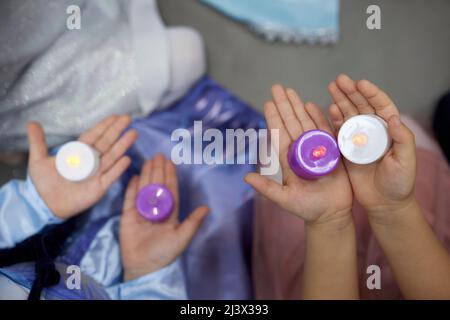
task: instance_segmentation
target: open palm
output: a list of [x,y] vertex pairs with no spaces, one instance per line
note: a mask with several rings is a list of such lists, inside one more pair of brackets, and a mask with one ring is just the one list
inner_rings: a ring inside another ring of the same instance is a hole
[[[159,154],[152,160],[148,160],[143,166],[140,177],[133,177],[130,181],[126,193],[120,227],[120,242],[121,252],[124,269],[124,281],[130,280],[165,267],[174,261],[186,248],[201,225],[209,209],[205,207],[200,207],[193,211],[183,223],[179,223],[179,198],[176,169],[173,163]],[[166,185],[173,195],[175,202],[173,211],[170,217],[162,222],[152,222],[145,219],[136,211],[135,202],[138,191],[147,185],[153,183]]]
[[399,111],[388,95],[372,83],[366,80],[362,80],[356,83],[346,75],[341,75],[330,84],[328,89],[334,101],[329,110],[333,125],[338,130],[346,119],[359,114],[376,114],[385,120],[388,124],[389,133],[393,140],[393,145],[383,158],[379,161],[368,165],[357,165],[346,160],[345,164],[357,199],[368,211],[376,210],[385,211],[390,206],[400,206],[413,197],[416,165],[414,134],[399,120]]
[[299,96],[291,89],[286,90],[279,85],[275,85],[272,89],[273,102],[267,102],[265,106],[265,116],[269,130],[279,129],[279,156],[283,177],[283,186],[257,173],[252,173],[246,176],[246,181],[250,184],[259,192],[285,209],[308,221],[326,220],[335,218],[340,213],[349,213],[352,205],[352,192],[348,178],[341,162],[335,171],[328,175],[315,180],[304,180],[295,175],[288,164],[287,155],[290,144],[298,138],[303,132],[315,129],[323,130],[334,134],[321,110],[316,105],[311,103],[303,104]]
[[55,157],[49,155],[42,127],[36,123],[29,123],[28,128],[28,134],[30,147],[29,168],[29,174],[39,194],[52,212],[57,216],[64,219],[69,218],[89,208],[101,199],[111,185],[117,180],[130,164],[130,159],[124,155],[137,138],[137,133],[133,130],[129,130],[121,137],[122,132],[127,128],[131,121],[128,116],[110,116],[80,136],[79,141],[86,143],[97,150],[101,156],[99,169],[97,173],[86,181],[78,182],[71,182],[59,175],[56,169]]

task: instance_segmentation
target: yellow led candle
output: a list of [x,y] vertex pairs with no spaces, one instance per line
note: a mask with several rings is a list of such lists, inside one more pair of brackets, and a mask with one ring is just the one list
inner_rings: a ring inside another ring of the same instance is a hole
[[61,176],[70,181],[82,181],[87,179],[96,173],[99,165],[99,157],[97,151],[88,145],[78,141],[70,142],[62,146],[59,150],[56,156],[56,169]]
[[338,142],[339,148],[343,156],[348,160],[357,164],[367,164],[372,163],[380,159],[387,152],[391,145],[391,139],[389,136],[386,122],[381,118],[375,115],[359,115],[350,118],[343,124],[339,131],[338,138]]

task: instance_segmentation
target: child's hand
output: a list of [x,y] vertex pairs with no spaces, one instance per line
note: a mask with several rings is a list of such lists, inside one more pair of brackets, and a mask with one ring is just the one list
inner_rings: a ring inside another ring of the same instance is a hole
[[[120,242],[125,281],[131,280],[165,267],[174,261],[184,251],[199,228],[208,212],[208,207],[199,207],[190,214],[183,223],[179,224],[179,199],[176,169],[173,163],[159,154],[152,160],[148,160],[143,166],[140,177],[132,177],[126,192],[120,227]],[[155,223],[145,220],[137,211],[135,207],[135,199],[140,189],[151,183],[163,184],[167,186],[172,193],[175,201],[173,211],[170,217],[164,222]]]
[[346,75],[341,75],[329,85],[329,90],[335,103],[330,106],[329,112],[334,126],[337,130],[347,118],[360,114],[376,114],[385,120],[388,124],[388,130],[393,142],[392,147],[380,161],[369,165],[358,165],[345,161],[346,166],[356,198],[366,209],[370,217],[378,219],[391,219],[390,213],[400,210],[409,206],[414,198],[413,193],[416,171],[415,139],[412,132],[400,121],[398,109],[388,96],[372,83],[366,80],[361,80],[356,83]]
[[314,129],[319,129],[333,133],[322,111],[315,105],[311,103],[304,105],[293,89],[286,90],[278,84],[272,88],[273,102],[267,102],[265,106],[265,117],[269,129],[279,129],[279,155],[283,178],[283,186],[257,173],[252,173],[246,176],[246,181],[250,184],[259,192],[285,209],[310,222],[315,221],[321,222],[343,217],[350,217],[352,204],[352,191],[344,166],[340,163],[337,169],[329,175],[311,181],[302,179],[295,175],[288,164],[287,155],[290,144],[298,138],[303,132]]
[[108,189],[122,174],[130,164],[130,159],[124,155],[137,138],[137,131],[130,130],[120,137],[121,133],[127,128],[131,121],[130,116],[110,116],[80,136],[79,140],[95,148],[101,156],[100,167],[96,175],[83,182],[71,182],[59,175],[56,169],[55,157],[49,156],[44,133],[42,127],[36,123],[29,123],[28,128],[28,137],[30,146],[29,165],[29,174],[38,192],[51,211],[58,217],[65,219],[84,211],[101,199]]

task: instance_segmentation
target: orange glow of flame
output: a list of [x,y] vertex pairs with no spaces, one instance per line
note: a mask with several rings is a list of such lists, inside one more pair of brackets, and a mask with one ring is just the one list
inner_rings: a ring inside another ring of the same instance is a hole
[[366,145],[368,141],[368,136],[363,133],[357,133],[359,134],[355,134],[352,138],[352,142],[355,146],[362,147]]
[[319,159],[317,158],[321,158],[326,155],[327,150],[324,146],[320,146],[316,148],[315,148],[312,153],[313,157]]

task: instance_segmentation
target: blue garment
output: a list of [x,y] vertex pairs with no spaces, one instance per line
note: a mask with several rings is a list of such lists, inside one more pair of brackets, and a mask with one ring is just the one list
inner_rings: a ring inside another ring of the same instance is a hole
[[40,231],[44,227],[49,224],[58,223],[63,221],[55,216],[47,207],[39,195],[29,176],[26,181],[12,180],[0,189],[0,248],[9,248]]
[[248,25],[251,29],[264,36],[267,40],[271,41],[279,39],[285,42],[333,43],[337,42],[339,34],[339,0],[225,0],[200,0],[203,2],[217,9],[226,15],[243,23]]
[[[251,282],[250,259],[252,232],[252,201],[255,191],[243,181],[244,176],[255,169],[255,165],[249,164],[210,165],[206,164],[179,165],[177,169],[180,192],[180,215],[182,220],[199,205],[209,205],[211,212],[181,259],[164,269],[127,283],[120,283],[122,270],[118,242],[118,223],[122,208],[124,191],[131,175],[139,173],[143,162],[160,152],[169,157],[174,143],[170,138],[172,131],[179,128],[185,128],[191,131],[194,121],[202,119],[203,129],[215,128],[224,133],[226,129],[265,128],[265,122],[260,114],[206,77],[194,87],[190,93],[168,110],[154,112],[148,117],[135,120],[131,126],[139,132],[139,139],[128,153],[133,162],[126,174],[112,186],[104,198],[79,220],[80,227],[67,243],[65,252],[56,260],[62,265],[78,265],[85,276],[106,288],[111,298],[128,299],[137,298],[182,299],[188,297],[192,299],[249,299],[253,297]],[[1,209],[0,220],[6,229],[1,231],[0,237],[10,235],[0,241],[10,246],[38,231],[55,218],[40,200],[14,190],[30,189],[36,198],[37,194],[29,179],[27,187],[15,187],[16,182],[8,184],[0,192]],[[237,150],[233,156],[237,159],[247,158],[247,163],[253,163],[257,154],[249,154],[248,150]],[[31,225],[24,229],[21,224],[13,226],[25,218],[12,217],[9,211],[29,219],[33,216]],[[3,269],[2,273],[11,279],[19,274],[17,270]],[[29,278],[17,282],[25,287],[29,282]],[[58,291],[59,297],[68,295]],[[15,230],[12,238],[9,228]]]
[[[66,271],[68,266],[58,263],[54,266],[61,276],[61,280],[57,285],[44,289],[41,295],[41,299],[48,300],[107,300],[111,298],[102,286],[98,284],[89,277],[81,273],[81,284],[80,289],[76,289],[70,290],[66,285],[67,275]],[[17,300],[23,300],[27,299],[31,287],[35,278],[35,270],[34,263],[23,263],[0,269],[0,299]]]
[[[122,283],[122,273],[118,239],[117,235],[119,217],[113,217],[104,225],[94,237],[88,248],[84,252],[82,247],[78,247],[77,251],[83,253],[83,259],[79,265],[82,272],[82,290],[72,290],[68,289],[65,282],[67,277],[67,264],[57,263],[57,268],[62,276],[59,285],[45,289],[43,295],[43,299],[105,299],[109,298],[125,300],[140,299],[186,299],[185,283],[179,260],[164,268],[128,282]],[[62,222],[62,220],[54,216],[39,195],[29,176],[26,181],[13,180],[5,185],[0,189],[0,248],[8,248],[37,233],[47,225]],[[0,298],[26,298],[35,276],[34,263],[24,263],[0,269]],[[99,270],[106,270],[104,278],[98,276]],[[98,256],[102,259],[101,261],[92,258]],[[109,264],[114,267],[108,269]],[[109,253],[112,258],[107,258]],[[99,256],[98,251],[103,254]]]
[[[250,270],[252,229],[252,202],[255,191],[244,182],[244,175],[255,170],[256,166],[251,164],[239,165],[233,164],[221,165],[196,164],[192,165],[177,165],[177,171],[180,193],[180,215],[181,221],[199,205],[208,205],[212,210],[181,259],[187,286],[189,299],[251,299],[253,295]],[[139,173],[143,162],[159,152],[170,158],[172,147],[177,143],[171,141],[170,136],[174,129],[184,128],[192,132],[194,120],[202,120],[203,129],[215,128],[224,133],[226,129],[241,128],[245,130],[251,128],[265,128],[265,122],[262,115],[211,80],[205,77],[185,97],[169,109],[152,113],[148,117],[136,119],[131,126],[139,132],[139,138],[128,154],[132,160],[132,164],[128,171],[118,183],[114,184],[105,197],[88,213],[86,225],[95,233],[95,223],[100,224],[112,215],[120,215],[124,191],[130,177]],[[235,157],[255,160],[256,154],[250,154],[246,149],[235,153]],[[75,249],[66,255],[73,261],[81,260]],[[89,231],[80,231],[88,238]]]

